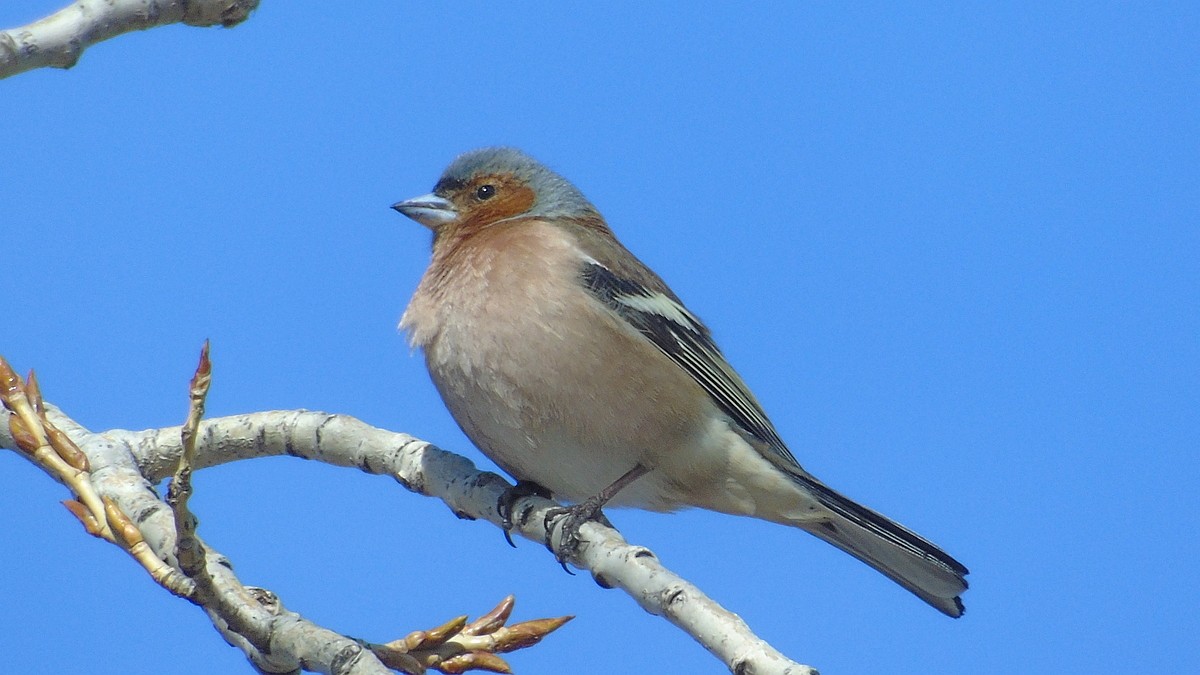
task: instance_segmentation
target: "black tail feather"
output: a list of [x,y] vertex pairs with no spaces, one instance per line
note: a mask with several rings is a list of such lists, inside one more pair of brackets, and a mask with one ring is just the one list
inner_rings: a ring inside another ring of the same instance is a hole
[[947,615],[957,617],[962,615],[964,608],[959,595],[969,587],[966,578],[969,570],[960,562],[926,539],[886,517],[849,499],[808,475],[794,475],[796,479],[825,507],[838,517],[815,524],[797,523],[817,536],[837,546],[875,568]]

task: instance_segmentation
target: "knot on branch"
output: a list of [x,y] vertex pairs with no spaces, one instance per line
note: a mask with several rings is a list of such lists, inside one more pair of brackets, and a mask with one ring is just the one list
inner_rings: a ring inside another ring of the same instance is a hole
[[183,22],[187,25],[202,27],[220,25],[226,28],[235,26],[246,20],[259,4],[258,0],[185,0]]

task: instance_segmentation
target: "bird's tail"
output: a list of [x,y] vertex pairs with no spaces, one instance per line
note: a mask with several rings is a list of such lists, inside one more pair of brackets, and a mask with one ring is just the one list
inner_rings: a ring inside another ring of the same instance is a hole
[[799,522],[795,524],[867,563],[948,616],[959,618],[965,610],[960,595],[969,587],[965,577],[969,572],[964,565],[927,540],[888,518],[847,498],[810,476],[793,474],[794,478],[834,515],[831,519],[818,522]]

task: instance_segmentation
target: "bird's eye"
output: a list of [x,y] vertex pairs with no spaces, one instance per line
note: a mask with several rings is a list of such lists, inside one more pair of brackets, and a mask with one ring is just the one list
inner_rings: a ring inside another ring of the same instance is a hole
[[477,188],[475,192],[475,197],[480,201],[489,199],[495,195],[497,189],[492,185],[486,184]]

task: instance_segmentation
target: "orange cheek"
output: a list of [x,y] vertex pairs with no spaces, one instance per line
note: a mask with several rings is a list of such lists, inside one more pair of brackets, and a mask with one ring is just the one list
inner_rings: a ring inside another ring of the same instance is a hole
[[523,186],[503,188],[498,195],[492,199],[476,204],[471,211],[464,226],[476,228],[483,228],[497,221],[524,213],[534,205],[535,195],[532,189]]

